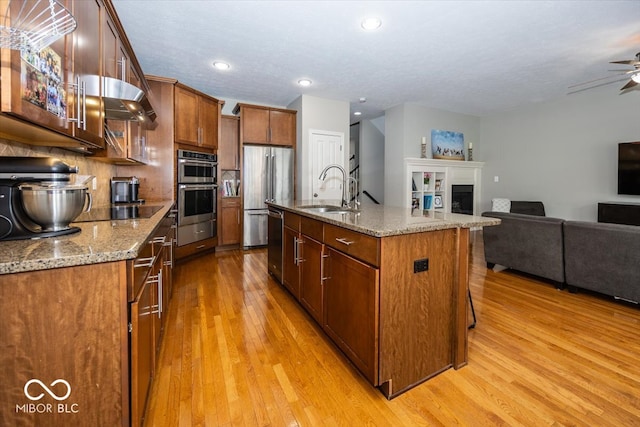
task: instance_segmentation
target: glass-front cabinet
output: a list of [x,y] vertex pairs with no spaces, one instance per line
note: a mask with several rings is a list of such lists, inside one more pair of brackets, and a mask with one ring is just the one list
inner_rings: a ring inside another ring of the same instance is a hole
[[[102,102],[100,98],[100,88],[89,87],[100,74],[100,17],[104,7],[100,0],[68,0],[60,2],[76,17],[77,27],[74,31],[39,51],[33,51],[26,47],[20,50],[1,49],[0,72],[0,108],[2,113],[8,117],[25,121],[73,138],[93,147],[104,148]],[[5,133],[23,133],[12,129],[19,129],[20,123],[9,119],[2,122]],[[22,2],[10,2],[10,14],[17,14]],[[5,1],[0,1],[0,7],[4,7]],[[51,146],[57,138],[52,136]],[[47,146],[47,140],[39,141]]]

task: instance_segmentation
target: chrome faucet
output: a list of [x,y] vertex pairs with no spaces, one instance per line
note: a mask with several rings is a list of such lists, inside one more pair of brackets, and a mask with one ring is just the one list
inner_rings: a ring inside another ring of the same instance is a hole
[[320,180],[325,181],[328,170],[335,168],[339,169],[342,173],[343,180],[342,187],[342,198],[341,207],[348,207],[348,203],[347,201],[346,194],[347,176],[345,170],[341,165],[335,164],[330,164],[324,168],[319,177]]
[[[349,177],[349,181],[354,183],[354,192],[350,195],[353,196],[354,201],[354,205],[353,209],[358,211],[360,204],[360,202],[358,196],[359,192],[358,191],[358,181],[353,177]],[[351,197],[350,196],[349,199],[349,203],[351,199]]]

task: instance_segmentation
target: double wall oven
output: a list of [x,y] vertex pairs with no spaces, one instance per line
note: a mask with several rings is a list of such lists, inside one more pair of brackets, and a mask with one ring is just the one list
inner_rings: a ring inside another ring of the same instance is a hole
[[216,236],[216,204],[217,184],[216,180],[217,172],[217,155],[213,154],[183,150],[178,150],[177,160],[178,192],[178,222],[177,245],[181,246],[189,244]]

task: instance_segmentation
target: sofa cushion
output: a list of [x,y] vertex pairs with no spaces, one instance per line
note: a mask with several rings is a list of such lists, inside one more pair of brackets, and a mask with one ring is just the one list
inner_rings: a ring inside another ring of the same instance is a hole
[[563,219],[512,213],[486,212],[481,215],[501,219],[501,225],[483,228],[483,233],[485,261],[492,264],[499,264],[517,270],[553,280],[560,283],[564,283],[564,258],[562,229]]
[[510,211],[511,213],[531,215],[540,216],[546,216],[545,211],[544,204],[539,201],[511,201],[511,207]]
[[640,226],[575,221],[566,221],[564,225],[565,257],[565,271],[567,284],[636,302],[640,302],[640,265],[638,255],[640,251]]

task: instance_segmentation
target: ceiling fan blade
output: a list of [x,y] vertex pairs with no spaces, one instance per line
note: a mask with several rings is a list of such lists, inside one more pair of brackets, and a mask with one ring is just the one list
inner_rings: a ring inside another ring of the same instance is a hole
[[625,86],[620,89],[622,91],[633,87],[639,84],[634,81],[635,80],[629,80],[629,81]]
[[615,64],[619,64],[634,65],[640,65],[640,61],[638,60],[624,60],[622,61],[612,61],[609,63]]
[[619,80],[619,76],[626,74],[628,73],[626,72],[616,75],[612,75],[595,79],[576,84],[572,85],[568,87],[570,89],[581,86],[587,85],[604,80],[608,80],[616,78],[618,80],[616,80],[609,82],[609,83],[613,83],[615,82],[624,80],[624,78]]
[[[573,94],[588,90],[593,89],[604,86],[623,81],[624,81],[628,78],[624,77],[626,78],[618,79],[614,80],[597,84],[593,84],[588,86],[573,90],[568,92],[567,95]],[[569,87],[571,88],[584,85],[588,83],[583,83],[581,84],[576,85]],[[599,80],[603,80],[601,79],[596,79]]]

